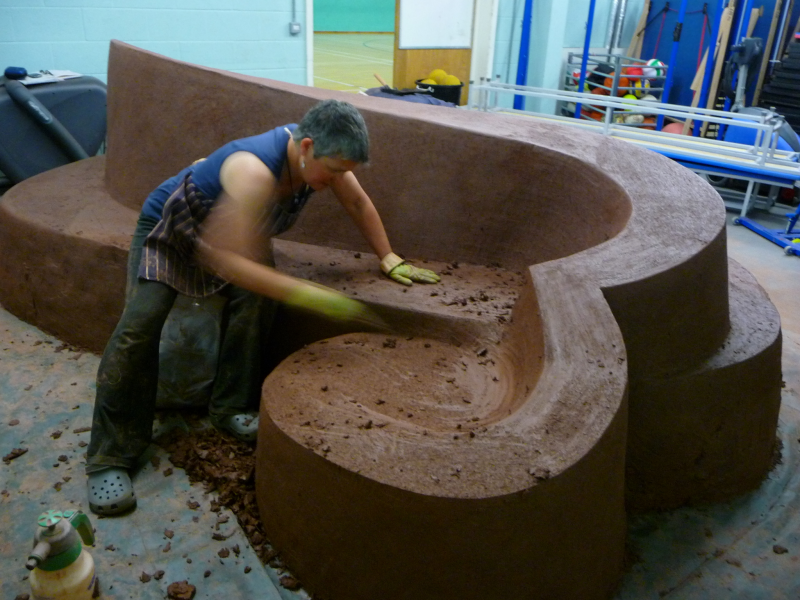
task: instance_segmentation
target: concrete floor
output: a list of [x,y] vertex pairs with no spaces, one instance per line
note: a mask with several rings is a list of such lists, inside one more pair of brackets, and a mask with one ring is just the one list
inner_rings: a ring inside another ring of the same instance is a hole
[[[185,579],[198,588],[197,598],[264,598],[270,600],[308,598],[307,594],[288,591],[279,585],[280,572],[261,565],[236,522],[235,515],[224,509],[219,513],[210,512],[210,496],[198,485],[191,485],[184,471],[176,468],[168,477],[164,471],[171,466],[163,449],[152,446],[133,482],[140,501],[136,511],[124,517],[100,518],[88,512],[84,459],[89,433],[80,430],[91,425],[98,356],[76,351],[0,309],[0,454],[7,456],[15,447],[29,450],[25,454],[0,466],[0,598],[11,599],[29,591],[25,563],[32,544],[38,514],[49,509],[59,510],[78,509],[88,513],[96,530],[96,543],[91,553],[95,561],[103,599],[165,599],[168,584]],[[157,425],[156,432],[180,423],[181,415],[173,415]],[[158,570],[164,570],[163,579],[141,582],[142,573],[154,576]],[[218,515],[229,515],[228,522],[217,528]],[[211,538],[214,532],[228,537],[220,542]],[[230,557],[222,559],[218,553],[227,547]],[[196,510],[189,507],[188,502],[200,503]]]
[[[729,254],[751,271],[767,291],[782,316],[784,343],[783,359],[785,387],[778,435],[783,442],[782,461],[757,491],[725,504],[631,517],[629,532],[632,565],[615,596],[617,600],[728,598],[797,598],[800,593],[800,273],[800,258],[786,256],[778,247],[742,227],[729,225]],[[29,590],[24,565],[39,514],[46,509],[85,509],[84,445],[90,434],[79,430],[90,425],[98,357],[69,347],[0,309],[0,450],[4,457],[15,448],[27,448],[29,452],[0,466],[0,598],[13,598]],[[217,531],[217,514],[209,511],[211,496],[191,484],[180,468],[168,476],[163,475],[170,462],[162,449],[153,446],[135,480],[140,507],[129,516],[102,519],[92,516],[97,538],[93,550],[104,598],[164,598],[170,582],[187,580],[198,588],[197,598],[241,598],[292,599],[309,597],[302,591],[292,593],[279,585],[280,572],[260,564],[233,517]],[[159,430],[180,423],[181,415],[172,415],[158,425]],[[163,579],[141,582],[142,573],[151,574],[164,570]],[[211,539],[215,531],[230,536],[223,541]],[[223,559],[219,550],[240,548]],[[779,228],[781,221],[762,213],[757,218],[773,220]],[[192,500],[200,504],[194,511],[187,506]]]
[[[800,285],[800,258],[784,255],[782,249],[743,227],[731,224],[735,215],[728,213],[728,254],[752,272],[767,292],[781,315],[783,338],[783,389],[778,435],[783,443],[782,460],[757,491],[731,502],[701,508],[685,509],[633,517],[629,520],[629,543],[635,563],[626,575],[616,596],[618,600],[668,598],[677,600],[738,599],[795,599],[800,597],[800,438]],[[749,217],[776,229],[785,227],[785,219],[754,210]]]

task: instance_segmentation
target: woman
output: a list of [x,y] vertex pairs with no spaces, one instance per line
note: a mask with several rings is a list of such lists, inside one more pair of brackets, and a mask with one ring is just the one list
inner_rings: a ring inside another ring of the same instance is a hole
[[129,474],[151,439],[158,379],[158,354],[161,331],[178,293],[199,297],[219,292],[227,298],[217,371],[208,410],[213,425],[247,441],[256,439],[258,416],[246,412],[259,390],[261,326],[265,298],[310,310],[334,319],[370,319],[366,306],[341,294],[279,272],[271,266],[270,237],[291,228],[312,192],[330,187],[374,251],[385,274],[403,284],[440,281],[435,272],[411,266],[393,253],[378,213],[351,171],[368,160],[369,144],[366,126],[360,113],[346,101],[326,100],[313,107],[297,126],[293,124],[227,144],[160,185],[145,201],[131,245],[125,310],[107,346],[99,366],[92,432],[87,455],[88,495],[91,510],[99,514],[118,514],[137,505]]

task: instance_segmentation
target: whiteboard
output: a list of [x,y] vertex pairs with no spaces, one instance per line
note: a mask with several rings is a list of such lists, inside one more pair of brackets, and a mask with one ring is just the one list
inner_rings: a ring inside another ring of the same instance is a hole
[[402,49],[471,48],[473,12],[473,0],[396,0],[400,2],[399,13],[399,38],[398,47]]

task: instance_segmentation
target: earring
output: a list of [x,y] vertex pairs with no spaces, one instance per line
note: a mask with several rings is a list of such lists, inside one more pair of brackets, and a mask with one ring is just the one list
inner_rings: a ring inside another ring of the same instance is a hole
[[303,159],[302,158],[300,163],[301,169],[304,169],[305,167],[305,163]]

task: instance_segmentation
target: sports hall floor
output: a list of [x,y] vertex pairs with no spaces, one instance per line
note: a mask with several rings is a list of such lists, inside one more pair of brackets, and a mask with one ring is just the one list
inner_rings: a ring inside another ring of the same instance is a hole
[[324,34],[317,33],[314,37],[314,87],[357,93],[381,85],[374,76],[375,72],[389,84],[392,85],[393,69],[394,35],[386,33],[382,34],[340,34],[336,33]]
[[[728,254],[752,272],[768,293],[782,316],[784,392],[778,434],[783,443],[782,459],[758,490],[729,503],[631,517],[629,530],[630,550],[635,560],[622,581],[614,600],[800,599],[800,307],[800,257],[785,256],[780,248],[746,229],[731,224],[734,214],[728,213]],[[39,513],[47,509],[87,509],[82,457],[88,433],[79,431],[90,424],[98,356],[66,348],[57,340],[0,309],[0,449],[4,455],[21,446],[31,451],[0,466],[0,598],[11,599],[29,592],[24,565]],[[103,599],[163,599],[169,582],[187,580],[198,588],[196,598],[260,598],[269,600],[309,598],[303,591],[290,591],[280,585],[281,571],[261,566],[233,517],[218,530],[218,515],[208,510],[212,496],[189,482],[182,469],[165,478],[163,471],[169,460],[162,449],[153,447],[144,466],[134,479],[140,506],[125,517],[100,519],[92,515],[97,541],[91,552],[97,564]],[[318,87],[355,91],[378,86],[372,74],[377,71],[391,84],[393,38],[389,35],[336,35],[315,35],[315,81]],[[777,228],[785,224],[781,215],[755,211],[752,216]],[[163,569],[164,577],[142,582],[142,573],[151,575]],[[240,549],[223,559],[219,550],[236,546]],[[163,428],[182,417],[176,414],[158,425]],[[194,511],[186,507],[191,501],[201,505]]]

